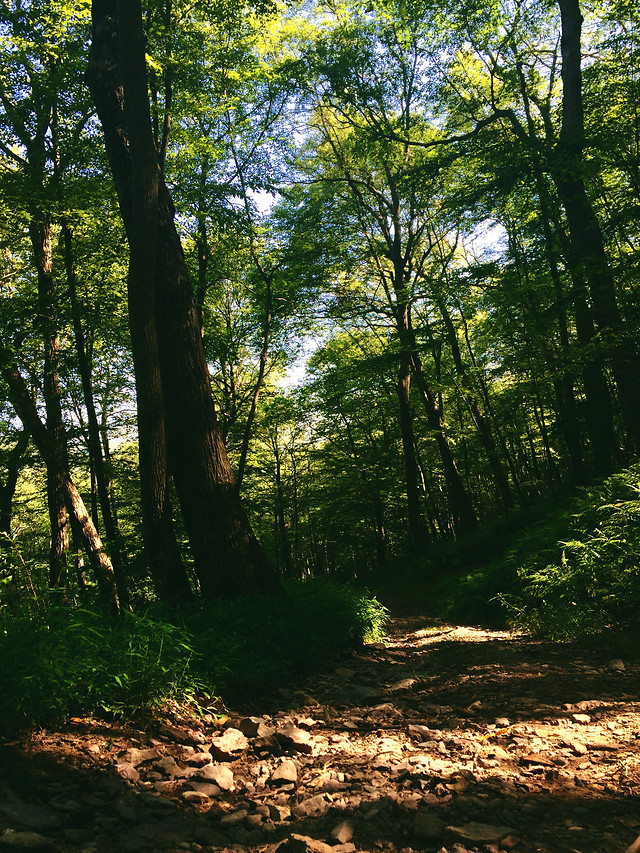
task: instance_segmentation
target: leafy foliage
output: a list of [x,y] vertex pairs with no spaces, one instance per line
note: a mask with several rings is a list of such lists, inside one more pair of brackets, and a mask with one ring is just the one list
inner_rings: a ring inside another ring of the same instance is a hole
[[387,612],[378,602],[351,588],[324,581],[292,585],[283,596],[265,596],[204,605],[178,614],[152,607],[145,615],[124,614],[115,622],[99,612],[85,609],[55,608],[32,616],[4,614],[0,622],[0,724],[4,735],[26,725],[54,723],[72,714],[91,713],[127,716],[153,710],[169,699],[199,707],[208,704],[217,690],[243,692],[269,686],[313,665],[322,656],[339,647],[380,637]]

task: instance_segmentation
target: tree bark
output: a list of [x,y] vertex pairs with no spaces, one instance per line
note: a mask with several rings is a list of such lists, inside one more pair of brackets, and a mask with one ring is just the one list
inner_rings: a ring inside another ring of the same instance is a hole
[[[161,379],[163,410],[155,413],[159,419],[164,411],[167,456],[185,522],[202,595],[208,597],[279,589],[279,580],[256,539],[241,504],[233,473],[218,429],[206,357],[184,255],[174,221],[172,199],[150,150],[152,139],[146,80],[141,10],[137,1],[93,0],[93,36],[89,72],[90,85],[104,131],[106,146],[120,202],[120,207],[140,276],[153,271],[153,283],[147,280],[144,291],[146,327],[158,350],[148,360]],[[144,233],[138,233],[132,212],[139,207],[145,218]],[[156,233],[151,234],[153,215],[157,217]],[[147,178],[138,175],[138,167],[147,169]],[[131,314],[132,333],[139,318]],[[163,451],[158,445],[152,450],[156,456]],[[157,186],[157,203],[150,194]],[[148,264],[145,270],[139,269],[138,262]],[[151,311],[149,305],[152,297],[156,300]],[[155,321],[155,335],[150,331]],[[143,204],[140,197],[147,194]]]
[[55,445],[55,441],[39,417],[36,406],[20,373],[13,361],[11,352],[4,346],[0,344],[0,372],[7,384],[11,402],[24,427],[31,435],[33,441],[47,468],[56,471],[57,482],[64,495],[65,502],[77,524],[96,579],[100,598],[105,608],[114,613],[119,613],[120,607],[113,568],[94,525],[87,511],[81,496],[71,478],[68,468],[61,468]]
[[50,437],[51,457],[47,469],[47,500],[50,526],[49,589],[63,591],[70,543],[67,511],[62,472],[69,467],[65,428],[63,423],[59,381],[60,343],[57,326],[55,291],[52,270],[52,237],[50,224],[34,216],[28,226],[37,275],[38,305],[36,317],[44,347],[43,374],[43,392],[46,414],[46,425]]
[[608,348],[612,372],[617,388],[629,443],[632,450],[640,448],[640,359],[636,342],[630,338],[622,319],[616,298],[614,277],[608,259],[600,226],[587,193],[584,178],[583,152],[584,146],[584,121],[581,64],[581,29],[583,20],[577,0],[558,0],[561,16],[561,41],[563,96],[562,100],[563,110],[562,123],[552,173],[567,219],[570,234],[578,262],[583,270],[588,285],[596,325]]
[[[129,599],[121,552],[121,540],[115,516],[113,512],[107,474],[102,451],[99,425],[94,401],[91,368],[85,345],[85,338],[77,292],[77,284],[73,253],[72,233],[68,225],[63,222],[62,233],[64,247],[67,282],[72,318],[78,365],[87,417],[87,426],[88,446],[92,471],[92,502],[94,480],[103,521],[105,534],[110,547],[111,560],[116,578],[119,598],[123,608],[129,608]],[[92,516],[97,522],[97,506],[92,512]]]

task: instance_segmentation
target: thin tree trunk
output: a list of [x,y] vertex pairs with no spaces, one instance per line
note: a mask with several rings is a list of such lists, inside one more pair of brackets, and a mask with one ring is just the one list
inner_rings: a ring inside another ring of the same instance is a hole
[[42,386],[46,413],[46,424],[51,444],[51,458],[47,468],[47,498],[50,527],[49,586],[50,590],[59,590],[63,601],[65,596],[63,591],[70,541],[62,471],[68,470],[68,455],[65,430],[62,415],[59,380],[60,344],[57,326],[54,282],[52,272],[52,237],[50,223],[38,221],[35,217],[30,221],[29,232],[37,274],[38,300],[37,318],[44,349],[43,382]]
[[[87,418],[87,439],[92,471],[92,505],[94,505],[96,492],[102,516],[107,541],[110,547],[111,559],[116,577],[120,602],[123,608],[129,608],[129,598],[123,566],[120,535],[112,509],[107,476],[102,451],[99,425],[94,401],[91,368],[87,354],[77,291],[77,284],[73,253],[72,232],[65,222],[62,226],[68,291],[73,323],[76,352]],[[97,506],[93,506],[92,513],[97,528]]]
[[29,431],[36,446],[48,470],[56,471],[59,485],[64,494],[66,504],[77,524],[97,582],[100,598],[104,606],[112,612],[117,613],[120,609],[114,572],[109,558],[103,548],[102,543],[80,495],[72,480],[68,469],[61,469],[54,442],[47,428],[40,419],[35,404],[17,367],[13,362],[11,352],[0,345],[0,372],[8,385],[10,399],[25,429]]

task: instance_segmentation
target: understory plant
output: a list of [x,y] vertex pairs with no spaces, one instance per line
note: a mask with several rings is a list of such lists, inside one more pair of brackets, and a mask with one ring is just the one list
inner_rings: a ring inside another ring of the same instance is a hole
[[75,714],[105,714],[129,717],[152,711],[171,700],[200,710],[214,701],[214,694],[245,693],[270,686],[302,671],[338,649],[381,636],[387,612],[377,601],[348,586],[316,581],[291,585],[284,594],[202,603],[178,612],[155,604],[143,614],[124,613],[116,620],[98,611],[68,607],[53,607],[33,613],[0,615],[0,731],[4,736],[26,726],[52,724]]

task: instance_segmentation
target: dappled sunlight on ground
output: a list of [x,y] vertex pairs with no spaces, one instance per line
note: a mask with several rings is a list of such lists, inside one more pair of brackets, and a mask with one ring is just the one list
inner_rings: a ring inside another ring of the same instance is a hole
[[254,851],[425,853],[497,853],[511,850],[524,853],[622,853],[640,832],[640,714],[638,665],[567,644],[540,643],[504,632],[442,624],[416,616],[394,619],[388,639],[344,655],[314,675],[228,710],[226,719],[158,720],[143,730],[77,719],[62,732],[39,732],[5,749],[3,783],[0,793],[0,833],[37,834],[44,848],[80,853],[153,850]]

